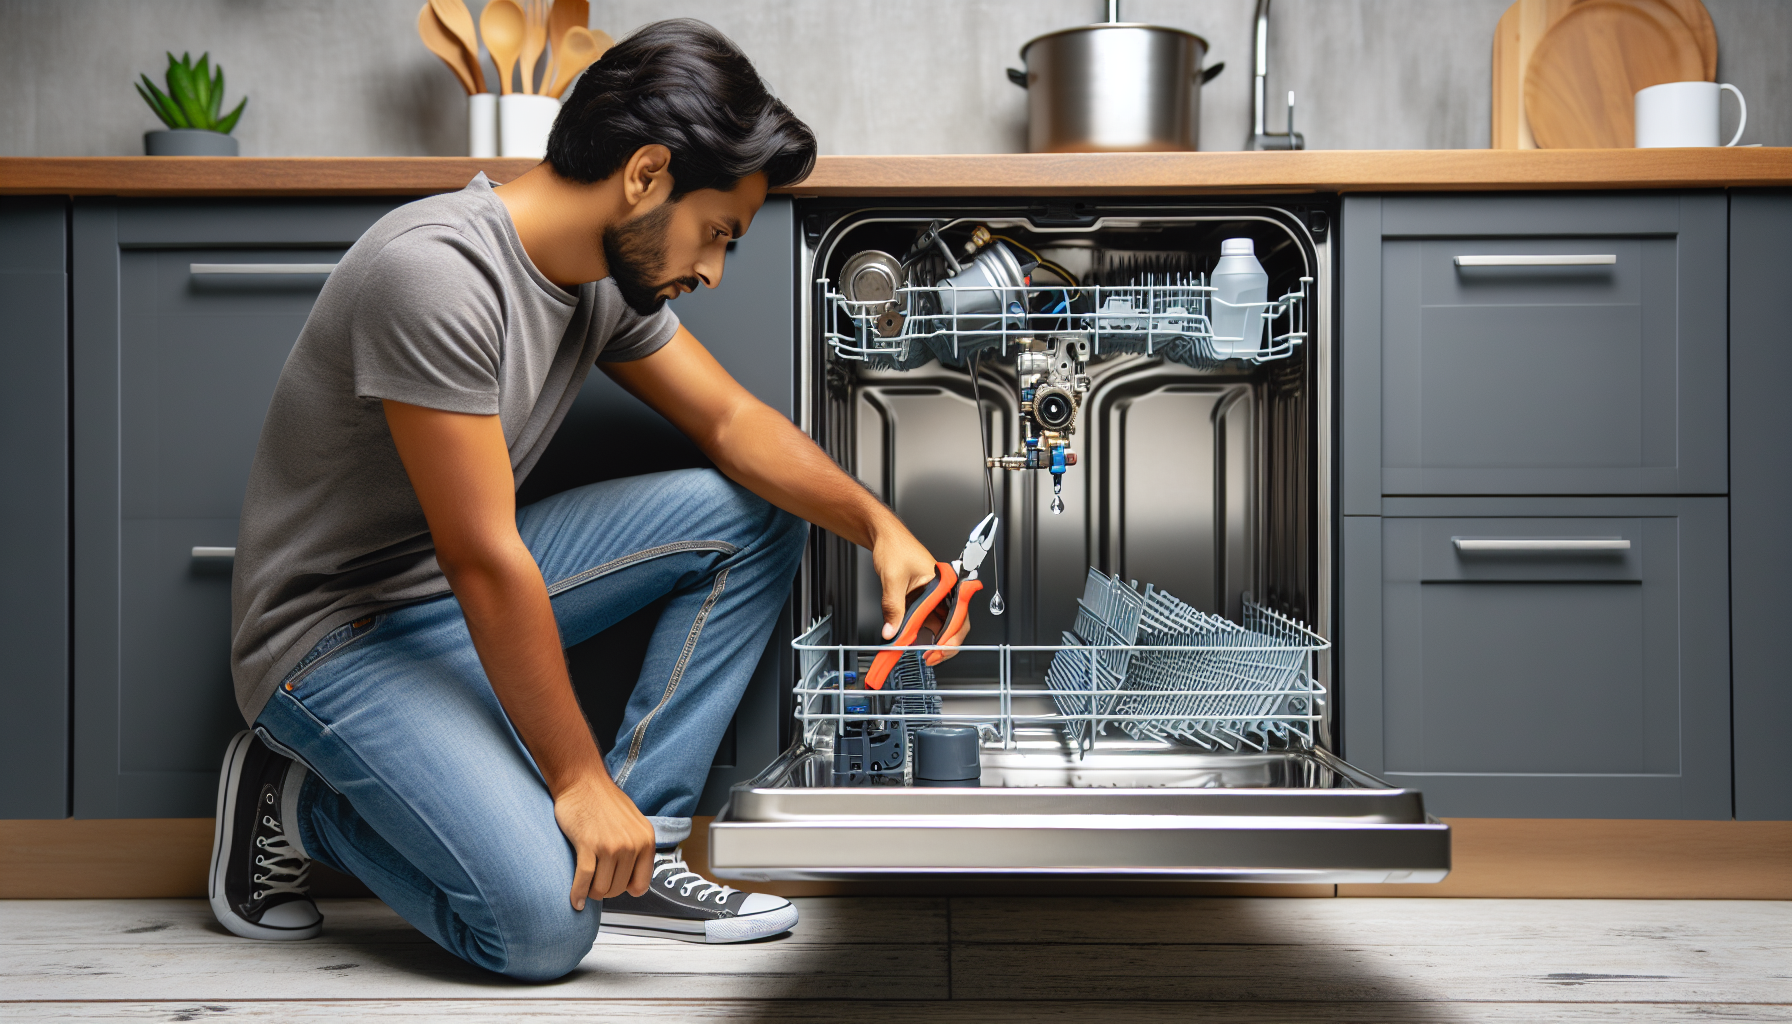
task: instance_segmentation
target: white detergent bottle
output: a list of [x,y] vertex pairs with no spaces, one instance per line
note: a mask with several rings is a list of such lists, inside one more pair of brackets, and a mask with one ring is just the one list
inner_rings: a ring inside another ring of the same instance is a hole
[[1217,301],[1210,305],[1210,319],[1215,337],[1214,348],[1221,358],[1252,355],[1260,349],[1263,325],[1262,313],[1267,307],[1268,276],[1254,254],[1254,244],[1251,238],[1233,238],[1222,241],[1220,258],[1211,277],[1212,295]]

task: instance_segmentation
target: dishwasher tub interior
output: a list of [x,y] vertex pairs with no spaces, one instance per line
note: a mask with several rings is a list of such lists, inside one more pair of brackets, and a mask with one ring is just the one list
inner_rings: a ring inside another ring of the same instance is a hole
[[[1170,592],[1191,608],[1240,623],[1258,604],[1325,634],[1331,626],[1330,246],[1311,209],[1260,203],[1153,206],[1077,204],[1071,213],[1013,204],[899,204],[867,209],[816,201],[804,210],[800,422],[835,459],[895,510],[937,557],[950,560],[991,503],[1002,520],[963,654],[941,664],[903,707],[878,697],[852,715],[846,700],[880,642],[879,590],[868,554],[831,535],[815,534],[794,595],[799,618],[815,625],[797,640],[797,672],[786,698],[786,752],[755,779],[737,786],[711,829],[711,867],[721,877],[755,880],[1028,874],[1296,882],[1439,881],[1449,870],[1449,829],[1425,814],[1420,793],[1390,786],[1336,758],[1330,652],[1321,639],[1305,647],[1287,699],[1305,695],[1296,715],[1285,701],[1266,717],[1296,724],[1227,746],[1138,733],[1139,709],[1116,679],[1096,678],[1103,659],[1149,655],[1138,643],[1070,636],[1094,570]],[[1252,237],[1273,295],[1303,292],[1306,331],[1279,359],[1188,364],[1153,353],[1096,351],[1074,436],[1079,463],[1062,477],[1063,514],[1053,514],[1048,473],[996,471],[987,496],[984,459],[1016,448],[1021,396],[1010,346],[987,348],[975,362],[842,356],[840,302],[830,300],[847,260],[869,248],[900,254],[931,224],[954,246],[979,227],[1083,281],[1117,287],[1168,267],[1206,273],[1225,238]],[[841,781],[834,754],[848,727],[905,730],[929,723],[972,724],[982,732],[982,777],[977,787],[917,787],[909,769]],[[1081,654],[1088,692],[1081,705],[1048,682],[1054,660]],[[984,600],[998,587],[1007,609],[992,616]]]

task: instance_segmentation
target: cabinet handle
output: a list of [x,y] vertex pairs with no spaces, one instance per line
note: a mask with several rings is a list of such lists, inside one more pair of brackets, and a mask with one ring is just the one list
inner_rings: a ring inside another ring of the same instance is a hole
[[191,549],[191,556],[195,559],[234,559],[236,552],[236,547],[206,546],[196,546]]
[[1617,261],[1616,255],[1587,254],[1583,255],[1463,255],[1454,257],[1454,262],[1457,267],[1534,266],[1539,267],[1614,265]]
[[279,275],[327,275],[335,269],[336,263],[191,263],[190,270],[191,275],[229,274]]
[[1461,553],[1521,553],[1534,554],[1557,553],[1594,553],[1628,551],[1632,546],[1630,540],[1621,538],[1585,538],[1563,539],[1531,538],[1475,538],[1453,537],[1452,544]]

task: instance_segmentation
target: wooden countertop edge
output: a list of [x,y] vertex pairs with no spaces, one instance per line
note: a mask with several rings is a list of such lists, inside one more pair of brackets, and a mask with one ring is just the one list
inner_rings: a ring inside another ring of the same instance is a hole
[[[1792,148],[1559,151],[1555,150],[1323,151],[1265,153],[1037,154],[821,157],[811,178],[782,192],[806,196],[875,197],[936,196],[1078,196],[1773,187],[1792,186]],[[0,157],[0,194],[159,196],[343,196],[422,195],[459,189],[479,171],[504,182],[534,166],[535,160],[444,157],[348,158]]]

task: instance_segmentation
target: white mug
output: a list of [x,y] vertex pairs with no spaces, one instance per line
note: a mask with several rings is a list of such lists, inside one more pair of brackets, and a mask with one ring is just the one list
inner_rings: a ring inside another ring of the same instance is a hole
[[1747,120],[1746,103],[1741,92],[1733,85],[1699,81],[1686,81],[1661,84],[1642,89],[1635,94],[1635,148],[1690,147],[1719,147],[1721,92],[1728,91],[1736,95],[1741,115],[1734,137],[1724,146],[1735,146],[1741,137]]

